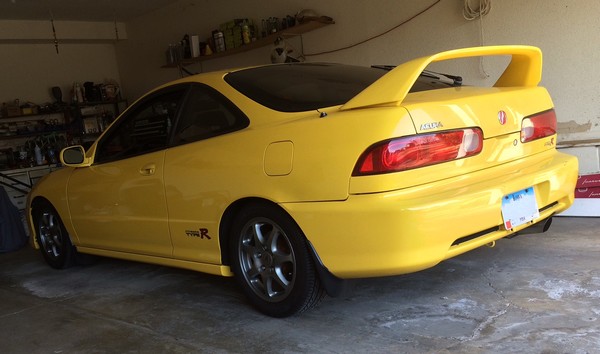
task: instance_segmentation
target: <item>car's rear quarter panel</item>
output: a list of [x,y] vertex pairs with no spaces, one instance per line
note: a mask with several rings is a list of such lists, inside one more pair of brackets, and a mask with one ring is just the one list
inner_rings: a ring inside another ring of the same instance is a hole
[[[270,112],[274,117],[272,122],[260,121],[241,131],[172,148],[166,152],[164,180],[170,218],[170,228],[176,257],[190,260],[199,259],[199,250],[193,248],[197,241],[186,236],[186,231],[205,227],[212,236],[216,235],[224,212],[229,206],[237,201],[250,198],[258,198],[280,204],[347,200],[351,172],[358,157],[372,142],[387,137],[390,131],[402,135],[415,133],[412,123],[405,108],[396,107],[377,110],[378,116],[364,116],[365,112],[333,113],[325,118],[320,118],[317,112],[304,113],[295,115],[287,122],[276,118],[282,113]],[[282,159],[281,166],[291,161],[289,173],[268,174],[266,162],[277,158]],[[220,259],[219,245],[214,241],[210,247],[203,249],[201,258],[216,264]],[[269,157],[269,146],[282,142],[290,143],[289,155]]]
[[[322,119],[317,111],[290,113],[277,112],[262,106],[242,95],[229,86],[215,83],[215,87],[228,97],[251,119],[250,126],[242,131],[176,148],[180,151],[198,151],[189,157],[190,162],[185,164],[186,158],[173,159],[173,167],[167,167],[168,173],[177,174],[172,168],[197,168],[199,176],[208,171],[212,176],[206,181],[222,191],[226,189],[233,200],[246,197],[261,197],[277,203],[310,201],[343,200],[348,197],[351,173],[360,155],[373,143],[393,137],[415,134],[414,123],[404,107],[380,107],[367,110],[339,111],[338,106],[325,109],[327,115]],[[281,175],[269,175],[265,170],[269,145],[273,143],[290,141],[292,145],[292,156],[282,156],[283,161],[291,158],[291,172]],[[196,188],[195,180],[182,181],[182,185],[189,184],[189,188]],[[215,163],[219,168],[212,168]]]
[[390,135],[401,136],[415,134],[414,126],[406,110],[400,106],[390,108],[377,108],[367,111],[333,112],[324,118],[318,118],[318,113],[313,113],[311,117],[277,127],[268,133],[271,141],[290,140],[293,144],[293,168],[289,175],[277,177],[267,177],[268,189],[270,193],[279,193],[273,197],[276,202],[291,202],[337,200],[342,200],[348,198],[350,177],[353,169],[360,155],[374,142],[388,139]]

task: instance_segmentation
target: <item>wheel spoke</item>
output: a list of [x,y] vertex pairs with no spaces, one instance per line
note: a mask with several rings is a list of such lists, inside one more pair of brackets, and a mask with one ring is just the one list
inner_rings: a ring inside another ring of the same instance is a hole
[[266,293],[266,295],[271,298],[272,298],[279,294],[278,293],[278,292],[274,290],[273,284],[274,280],[277,280],[274,277],[270,276],[266,279],[265,287]]
[[250,240],[245,240],[242,244],[242,252],[247,255],[250,256],[251,256],[256,253],[256,249],[255,245],[250,243]]
[[251,267],[246,273],[249,279],[257,280],[260,279],[261,274],[262,275],[260,270],[256,267]]
[[288,263],[293,264],[293,258],[292,254],[285,254],[277,252],[278,253],[273,253],[273,263],[276,265],[280,266],[283,264]]
[[60,249],[54,244],[52,244],[50,249],[49,252],[53,257],[57,257],[60,256]]
[[277,243],[280,235],[280,231],[277,227],[273,227],[271,231],[270,231],[267,239],[265,243],[265,245],[270,252],[275,252],[277,249]]
[[56,247],[60,248],[64,245],[62,245],[62,240],[60,236],[61,235],[54,234],[53,237],[53,244],[57,246]]
[[262,228],[264,224],[260,223],[255,223],[253,229],[253,234],[254,242],[257,247],[260,245],[265,245],[265,238],[263,234]]
[[56,225],[55,226],[54,215],[50,214],[46,214],[48,218],[47,224],[49,229],[54,230]]
[[291,284],[291,280],[293,275],[292,273],[285,273],[288,271],[283,268],[279,267],[275,269],[275,274],[278,276],[276,277],[281,286],[285,288],[286,288]]
[[253,269],[253,271],[248,273],[247,274],[250,280],[250,282],[258,293],[262,294],[264,296],[270,296],[269,291],[269,276],[266,272],[259,269]]

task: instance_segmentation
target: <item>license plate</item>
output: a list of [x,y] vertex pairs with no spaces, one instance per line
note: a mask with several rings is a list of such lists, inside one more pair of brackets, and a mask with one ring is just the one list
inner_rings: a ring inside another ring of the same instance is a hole
[[505,227],[508,230],[531,221],[539,217],[539,212],[533,187],[530,187],[523,190],[509,194],[503,197],[502,202],[502,214]]

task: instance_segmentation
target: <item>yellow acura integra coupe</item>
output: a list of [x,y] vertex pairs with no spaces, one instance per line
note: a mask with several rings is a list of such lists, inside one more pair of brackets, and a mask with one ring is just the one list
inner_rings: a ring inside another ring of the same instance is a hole
[[[395,68],[371,68],[315,63],[273,65],[190,76],[157,88],[132,104],[86,152],[82,146],[67,147],[60,155],[65,167],[51,174],[36,185],[29,198],[29,217],[35,244],[52,267],[65,268],[74,262],[78,252],[179,267],[224,276],[235,276],[249,300],[261,312],[281,318],[307,309],[317,303],[326,292],[335,297],[346,279],[404,274],[431,267],[443,260],[518,233],[545,232],[552,216],[571,206],[578,168],[576,158],[556,151],[556,119],[551,98],[545,89],[538,86],[543,68],[540,49],[526,46],[496,46],[454,50],[410,61]],[[460,86],[461,78],[424,71],[431,62],[485,55],[512,55],[511,62],[492,88]]]

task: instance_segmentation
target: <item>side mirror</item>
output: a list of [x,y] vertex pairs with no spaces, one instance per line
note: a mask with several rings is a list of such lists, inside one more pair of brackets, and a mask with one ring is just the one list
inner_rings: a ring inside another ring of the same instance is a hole
[[80,144],[75,146],[71,146],[66,148],[61,151],[60,156],[60,160],[63,165],[70,167],[86,167],[90,165],[89,159],[85,155],[85,149]]

